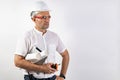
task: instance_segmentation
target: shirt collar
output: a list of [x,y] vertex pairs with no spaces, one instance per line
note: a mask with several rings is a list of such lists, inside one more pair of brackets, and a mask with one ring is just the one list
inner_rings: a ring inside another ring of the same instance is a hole
[[[38,34],[42,36],[44,36],[42,34],[44,33],[40,31],[39,31],[35,28],[34,27],[34,31]],[[44,34],[45,36],[48,31],[45,31],[47,32]]]

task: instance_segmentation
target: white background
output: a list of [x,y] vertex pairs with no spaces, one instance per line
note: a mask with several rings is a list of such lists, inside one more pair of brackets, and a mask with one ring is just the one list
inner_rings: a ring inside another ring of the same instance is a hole
[[[67,74],[67,79],[65,80],[120,80],[120,54],[119,56],[120,48],[120,27],[119,29],[120,23],[120,5],[118,0],[45,0],[45,1],[49,6],[51,10],[51,17],[52,15],[50,29],[51,30],[57,33],[61,38],[68,49],[70,53],[70,62]],[[23,80],[23,77],[22,72],[15,67],[13,59],[17,40],[18,36],[27,30],[33,28],[33,24],[34,25],[30,19],[29,9],[32,9],[33,6],[29,6],[32,2],[32,0],[1,0],[0,3],[0,55],[0,80]]]

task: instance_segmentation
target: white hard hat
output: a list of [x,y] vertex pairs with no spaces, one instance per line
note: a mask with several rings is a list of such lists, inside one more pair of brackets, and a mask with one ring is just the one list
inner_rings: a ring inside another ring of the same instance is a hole
[[37,1],[35,4],[35,11],[50,11],[47,4],[45,2],[41,1]]
[[49,9],[47,4],[45,2],[41,1],[37,1],[35,2],[33,8],[34,6],[33,10],[32,8],[31,17],[34,17],[38,12],[49,11],[51,10]]

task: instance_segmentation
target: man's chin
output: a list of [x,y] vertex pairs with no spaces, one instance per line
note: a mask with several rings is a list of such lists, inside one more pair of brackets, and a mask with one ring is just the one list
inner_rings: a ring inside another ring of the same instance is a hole
[[46,26],[45,29],[48,29],[49,27],[50,26]]

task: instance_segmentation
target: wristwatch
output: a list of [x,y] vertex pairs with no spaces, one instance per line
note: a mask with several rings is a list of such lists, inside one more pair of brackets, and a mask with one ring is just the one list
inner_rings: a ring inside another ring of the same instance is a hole
[[65,78],[64,74],[60,74],[60,77],[64,78],[65,80]]

